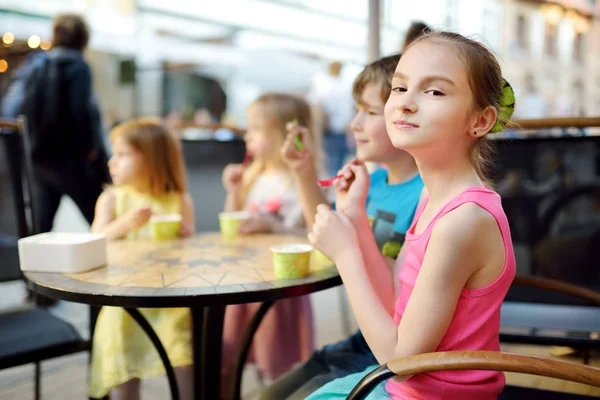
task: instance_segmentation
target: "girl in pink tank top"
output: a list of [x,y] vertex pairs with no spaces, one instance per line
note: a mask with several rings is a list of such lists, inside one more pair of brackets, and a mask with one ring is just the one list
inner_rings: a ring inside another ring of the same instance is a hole
[[[515,261],[508,223],[498,194],[487,186],[484,173],[488,146],[487,132],[500,132],[513,111],[504,104],[513,91],[502,78],[500,66],[490,51],[479,43],[454,33],[436,32],[419,38],[406,50],[397,67],[385,113],[388,133],[394,146],[405,150],[415,157],[428,194],[421,202],[396,264],[390,269],[377,249],[364,209],[369,177],[367,169],[356,160],[344,167],[336,184],[336,211],[320,205],[309,240],[335,262],[342,278],[361,331],[380,364],[396,359],[422,353],[457,350],[499,350],[500,308],[515,273]],[[505,385],[503,373],[490,371],[446,371],[390,380],[376,389],[368,398],[417,399],[495,399]],[[312,394],[309,399],[344,399],[364,373],[333,381]]]

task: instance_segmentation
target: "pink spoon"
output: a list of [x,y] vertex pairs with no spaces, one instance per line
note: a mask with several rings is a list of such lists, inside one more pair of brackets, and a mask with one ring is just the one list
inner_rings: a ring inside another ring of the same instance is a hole
[[334,182],[337,179],[342,177],[342,175],[337,175],[333,177],[328,179],[322,180],[317,180],[317,184],[321,187],[326,187],[331,186]]

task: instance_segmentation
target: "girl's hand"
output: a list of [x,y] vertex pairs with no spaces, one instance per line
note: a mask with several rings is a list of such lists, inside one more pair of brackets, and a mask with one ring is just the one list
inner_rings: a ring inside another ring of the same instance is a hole
[[265,233],[272,232],[273,229],[270,217],[266,215],[253,212],[250,217],[246,220],[242,221],[238,227],[238,233],[243,235],[247,235],[259,233]]
[[241,191],[243,174],[246,167],[241,164],[230,164],[225,167],[222,176],[222,182],[227,192],[231,194],[234,193],[238,193]]
[[146,224],[149,220],[152,215],[152,211],[150,207],[146,205],[146,207],[137,208],[130,211],[125,215],[127,221],[127,225],[130,230],[136,229]]
[[182,223],[180,227],[179,233],[179,237],[183,238],[191,236],[194,233],[193,230],[184,223]]
[[[283,160],[291,170],[297,172],[304,171],[313,166],[313,161],[312,157],[314,145],[313,146],[311,135],[307,129],[294,123],[287,123],[286,128],[288,133],[281,149],[281,156]],[[298,150],[297,143],[298,137],[302,144],[302,150]]]
[[364,163],[356,159],[351,161],[342,168],[338,174],[343,176],[335,181],[336,195],[336,209],[351,218],[353,218],[365,212],[366,204],[366,200],[370,184],[370,180],[369,173]]
[[309,242],[316,248],[321,251],[335,263],[339,261],[341,255],[350,247],[358,247],[358,238],[357,233],[352,223],[348,217],[342,213],[331,210],[327,205],[322,204],[317,207],[317,212],[312,230],[308,235]]

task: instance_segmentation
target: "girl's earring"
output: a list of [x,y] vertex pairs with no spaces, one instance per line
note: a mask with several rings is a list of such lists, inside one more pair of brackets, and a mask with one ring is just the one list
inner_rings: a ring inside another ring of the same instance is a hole
[[478,135],[476,131],[474,131],[473,135],[476,136]]

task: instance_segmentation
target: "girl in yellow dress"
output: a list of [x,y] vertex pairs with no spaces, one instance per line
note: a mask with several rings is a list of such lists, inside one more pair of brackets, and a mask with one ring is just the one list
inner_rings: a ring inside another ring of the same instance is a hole
[[[108,240],[129,239],[149,239],[151,235],[149,220],[152,215],[171,214],[180,214],[182,219],[179,237],[187,236],[193,233],[195,228],[193,202],[187,191],[183,158],[179,142],[156,119],[134,119],[113,129],[110,136],[113,155],[108,164],[114,185],[106,189],[98,199],[92,231],[105,233]],[[112,400],[140,399],[140,379],[166,374],[164,368],[156,350],[143,331],[124,309],[117,307],[103,307],[98,317],[94,335],[89,386],[89,397],[102,398],[110,392]],[[191,318],[188,308],[175,308],[161,309],[138,309],[149,322],[159,337],[174,368],[182,400],[192,398],[192,369]]]

